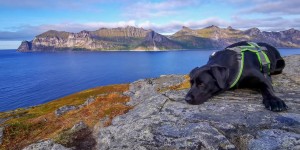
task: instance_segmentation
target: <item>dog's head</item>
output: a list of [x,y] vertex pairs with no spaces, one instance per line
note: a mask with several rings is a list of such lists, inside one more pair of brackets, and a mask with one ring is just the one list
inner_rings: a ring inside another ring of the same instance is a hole
[[197,67],[192,70],[189,75],[190,76],[190,80],[191,88],[187,94],[185,98],[186,101],[191,104],[200,104],[206,101],[215,94],[225,89],[229,86],[227,81],[229,76],[229,72],[228,68],[221,66],[215,65],[217,66],[209,66]]

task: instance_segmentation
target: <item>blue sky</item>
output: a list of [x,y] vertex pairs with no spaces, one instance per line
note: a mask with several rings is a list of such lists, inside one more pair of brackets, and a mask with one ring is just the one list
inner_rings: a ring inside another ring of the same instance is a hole
[[293,28],[300,29],[300,0],[254,0],[250,2],[247,0],[155,0],[27,0],[23,1],[19,0],[0,0],[0,49],[11,48],[16,48],[21,40],[31,40],[37,35],[48,30],[54,30],[74,32],[78,32],[82,30],[95,30],[102,27],[106,27],[110,28],[117,27],[133,26],[151,29],[163,34],[170,34],[180,30],[181,26],[185,26],[196,29],[212,25],[223,27],[231,26],[235,28],[244,30],[253,27],[257,27],[262,30],[267,31],[279,31]]

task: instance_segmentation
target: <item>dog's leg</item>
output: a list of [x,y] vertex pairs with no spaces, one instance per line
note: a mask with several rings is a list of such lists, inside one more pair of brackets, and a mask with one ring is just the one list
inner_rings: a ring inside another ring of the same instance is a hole
[[270,80],[264,80],[260,83],[262,83],[261,90],[263,98],[263,103],[267,109],[274,111],[282,111],[287,110],[287,107],[283,100],[282,100],[276,96],[275,96],[273,88]]

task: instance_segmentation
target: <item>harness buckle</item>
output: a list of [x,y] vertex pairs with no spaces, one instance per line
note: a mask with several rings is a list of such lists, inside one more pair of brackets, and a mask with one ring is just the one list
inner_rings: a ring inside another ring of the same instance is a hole
[[263,74],[269,74],[269,66],[268,68],[269,64],[268,63],[266,64],[262,64],[262,70]]
[[241,53],[237,53],[236,55],[238,60],[241,60],[242,58],[242,54]]

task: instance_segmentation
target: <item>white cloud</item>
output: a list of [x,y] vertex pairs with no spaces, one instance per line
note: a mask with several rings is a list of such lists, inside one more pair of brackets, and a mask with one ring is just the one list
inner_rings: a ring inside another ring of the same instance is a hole
[[[299,10],[300,5],[300,1],[298,0],[256,0],[254,3],[253,0],[249,6],[240,10],[239,11],[239,12],[244,14],[253,13],[259,13],[271,15],[270,14],[276,15],[275,14],[295,15],[299,15],[300,13],[300,8]],[[246,3],[245,1],[244,3]]]
[[233,27],[242,29],[246,29],[254,27],[257,27],[262,30],[267,31],[279,31],[286,30],[291,28],[300,29],[300,22],[295,19],[288,19],[281,17],[271,17],[263,18],[249,19],[241,17],[235,16],[234,18],[233,16],[231,23],[230,23]]
[[212,25],[223,27],[231,26],[238,29],[246,29],[254,27],[258,27],[262,30],[269,31],[274,31],[285,30],[291,28],[299,29],[300,25],[300,18],[292,19],[288,19],[280,17],[272,17],[257,19],[249,19],[241,17],[235,16],[229,21],[225,20],[215,17],[194,21],[188,21],[184,22],[180,21],[173,21],[169,23],[163,24],[157,24],[150,21],[138,22],[134,20],[114,22],[106,23],[108,22],[100,22],[78,23],[69,23],[53,24],[34,26],[27,25],[18,27],[15,32],[0,31],[0,40],[31,40],[35,36],[44,32],[48,30],[53,30],[73,32],[78,32],[84,30],[92,31],[96,30],[100,28],[111,28],[131,26],[141,27],[147,29],[151,29],[159,33],[165,34],[166,33],[174,33],[182,28],[182,26],[186,26],[195,29],[206,27]]

